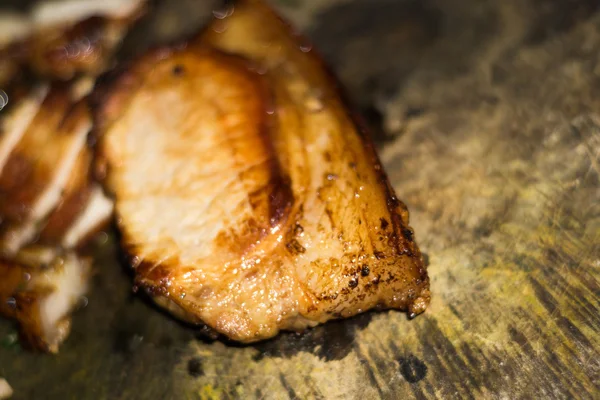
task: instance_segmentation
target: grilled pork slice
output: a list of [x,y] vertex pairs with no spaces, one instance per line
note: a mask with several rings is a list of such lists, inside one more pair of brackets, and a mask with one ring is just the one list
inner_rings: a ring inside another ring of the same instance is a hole
[[86,98],[82,99],[90,85],[87,81],[70,84],[40,85],[23,96],[17,95],[15,100],[0,118],[0,251],[0,314],[16,319],[20,323],[22,337],[30,346],[44,351],[57,352],[59,345],[69,333],[70,314],[78,298],[86,292],[89,275],[89,261],[79,257],[74,249],[85,244],[94,234],[106,226],[112,215],[112,201],[105,197],[101,187],[91,179],[92,151],[86,140],[92,124]]
[[35,74],[55,79],[68,80],[79,74],[96,75],[102,72],[112,59],[112,55],[126,33],[130,25],[142,15],[145,8],[145,0],[107,0],[99,1],[77,0],[38,2],[28,16],[16,16],[12,14],[0,15],[0,85],[5,84],[18,73],[21,66],[28,66]]
[[[40,103],[34,116],[28,120],[29,124],[16,133],[10,127],[5,129],[0,140],[0,147],[11,137],[21,136],[8,155],[0,173],[0,209],[2,234],[1,239],[2,249],[7,256],[13,255],[25,244],[35,238],[42,222],[59,204],[70,176],[83,152],[87,151],[87,136],[91,128],[91,120],[85,102],[73,103],[69,86],[57,85],[47,90],[44,100]],[[4,127],[14,121],[15,115],[7,115],[8,123],[3,123]]]
[[33,348],[42,351],[56,353],[60,345],[69,334],[71,322],[71,313],[80,303],[86,291],[91,271],[90,260],[78,256],[72,252],[61,254],[56,249],[48,247],[32,247],[22,251],[10,260],[0,260],[0,315],[16,320],[20,327],[21,336],[24,342]]
[[35,87],[28,95],[17,101],[0,119],[0,236],[0,247],[5,256],[9,257],[17,253],[20,248],[35,241],[42,244],[71,248],[82,244],[91,234],[104,227],[111,217],[113,203],[104,196],[98,184],[93,181],[91,170],[93,157],[92,150],[87,144],[87,137],[92,125],[86,97],[81,99],[90,85],[85,81],[71,84],[58,84]]
[[[144,0],[106,0],[102,2],[80,1],[54,2],[35,7],[27,23],[15,17],[0,19],[0,89],[0,108],[3,112],[0,116],[0,250],[3,259],[0,263],[0,314],[14,318],[19,322],[23,338],[34,348],[55,352],[68,334],[71,312],[78,298],[85,293],[89,276],[89,261],[80,258],[74,249],[85,244],[94,234],[106,226],[112,215],[112,201],[105,196],[101,187],[92,180],[91,168],[93,156],[91,148],[87,146],[87,137],[92,124],[85,96],[94,85],[94,76],[103,71],[130,24],[139,17]],[[31,89],[21,84],[19,74],[26,66],[37,74],[54,79],[71,80],[67,83],[40,84]],[[87,76],[78,80],[71,79],[82,74]]]
[[250,342],[273,337],[280,330],[300,330],[336,318],[348,317],[375,308],[395,308],[415,315],[424,311],[430,299],[428,276],[409,224],[407,207],[395,196],[366,132],[352,116],[318,57],[292,35],[285,24],[260,1],[239,1],[228,17],[216,20],[198,40],[182,47],[152,51],[131,65],[109,87],[97,92],[101,167],[106,170],[106,186],[115,196],[117,217],[125,249],[131,254],[137,285],[146,289],[158,304],[191,323],[203,323],[237,341]]

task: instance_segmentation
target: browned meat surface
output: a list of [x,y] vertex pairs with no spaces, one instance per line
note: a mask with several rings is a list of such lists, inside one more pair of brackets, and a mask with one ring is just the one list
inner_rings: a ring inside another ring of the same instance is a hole
[[69,176],[62,190],[61,200],[55,209],[50,213],[40,234],[39,240],[44,243],[59,245],[62,239],[90,199],[91,190],[94,184],[91,178],[90,169],[93,155],[86,145],[78,154]]
[[[91,179],[90,168],[92,160],[92,151],[87,144],[87,137],[92,125],[86,100],[78,100],[73,85],[56,84],[52,86],[42,86],[34,88],[31,93],[7,112],[0,121],[2,132],[0,139],[0,174],[0,223],[2,252],[9,257],[41,235],[42,243],[61,244],[64,237],[91,200],[90,193],[94,186]],[[110,213],[103,216],[104,221],[108,220]]]
[[25,343],[36,349],[56,353],[60,344],[70,332],[70,315],[80,302],[86,291],[91,270],[89,260],[82,258],[71,252],[60,254],[55,250],[48,248],[31,248],[22,252],[9,261],[0,261],[0,314],[15,319],[20,325],[20,332]]
[[86,292],[90,273],[90,262],[81,258],[73,249],[81,245],[95,233],[105,227],[112,214],[112,202],[106,198],[98,184],[93,182],[91,174],[92,150],[87,144],[87,137],[92,125],[86,99],[79,99],[84,92],[80,83],[34,86],[30,91],[15,96],[0,118],[0,251],[0,315],[15,319],[19,325],[22,338],[31,347],[39,350],[57,352],[59,344],[69,335],[70,315],[80,297]]
[[80,74],[95,75],[103,72],[112,60],[112,56],[131,24],[142,15],[145,5],[145,0],[119,0],[97,1],[69,0],[44,2],[39,3],[25,16],[10,14],[0,15],[0,85],[6,84],[25,67],[31,70],[34,74],[54,79],[68,80]]
[[115,5],[114,9],[99,10],[93,2],[85,2],[91,9],[83,11],[75,5],[79,2],[66,2],[73,3],[73,8],[63,7],[67,16],[69,12],[79,12],[76,16],[83,19],[74,23],[45,22],[48,18],[51,22],[54,14],[60,22],[61,17],[60,10],[48,6],[47,12],[38,11],[39,29],[25,45],[29,47],[30,57],[29,61],[31,67],[37,74],[65,79],[70,79],[78,73],[96,74],[102,72],[107,66],[115,49],[121,41],[131,23],[138,19],[142,11],[144,0],[128,1],[121,0],[110,2]]
[[[113,54],[128,28],[141,14],[145,4],[144,0],[105,0],[101,2],[70,0],[59,2],[47,2],[36,5],[28,16],[0,15],[0,88],[4,89],[0,118],[0,254],[0,314],[18,321],[24,343],[38,350],[56,352],[69,331],[71,314],[79,299],[86,291],[90,274],[90,261],[82,258],[74,249],[84,245],[94,234],[106,226],[112,215],[113,204],[104,194],[100,186],[92,180],[91,170],[93,154],[86,141],[92,125],[86,96],[94,84],[94,76],[100,73],[110,64]],[[24,83],[22,70],[29,70],[38,78],[47,78],[54,83],[40,83],[33,87]]]
[[124,246],[131,255],[138,285],[145,288],[160,305],[189,322],[204,323],[235,341],[250,342],[272,337],[282,330],[300,330],[336,318],[348,317],[374,308],[407,310],[412,316],[423,312],[429,303],[429,280],[408,221],[408,211],[392,190],[366,132],[348,109],[324,65],[305,40],[295,37],[281,20],[261,2],[248,0],[235,2],[235,8],[217,18],[197,40],[176,48],[152,51],[133,63],[108,87],[97,93],[101,167],[106,170],[106,185],[113,194]]

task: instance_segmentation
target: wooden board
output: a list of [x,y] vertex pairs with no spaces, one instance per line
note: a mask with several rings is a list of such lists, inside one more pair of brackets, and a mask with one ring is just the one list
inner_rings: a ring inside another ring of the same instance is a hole
[[[88,307],[77,314],[73,334],[58,357],[33,355],[9,346],[0,347],[0,373],[14,386],[16,399],[75,397],[79,399],[200,398],[288,399],[507,398],[598,398],[600,394],[600,20],[597,1],[445,0],[433,1],[319,1],[317,14],[307,1],[282,2],[284,12],[298,20],[331,62],[362,107],[375,104],[384,117],[385,135],[379,135],[381,157],[400,197],[408,204],[417,240],[428,257],[433,297],[429,311],[413,320],[398,312],[370,313],[351,320],[329,323],[302,335],[288,334],[254,346],[238,346],[200,340],[199,333],[178,323],[130,293],[128,280],[118,263],[118,253],[111,239],[99,247],[98,273]],[[12,326],[0,324],[0,338],[11,340]],[[165,23],[159,16],[152,23]],[[378,115],[371,106],[367,113]]]

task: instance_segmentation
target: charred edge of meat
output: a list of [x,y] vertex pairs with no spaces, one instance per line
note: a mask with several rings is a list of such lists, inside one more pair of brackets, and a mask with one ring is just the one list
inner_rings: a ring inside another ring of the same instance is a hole
[[[367,124],[336,75],[320,53],[307,37],[296,30],[291,23],[284,18],[262,0],[236,0],[225,2],[234,9],[245,7],[260,7],[262,15],[269,15],[270,19],[279,21],[288,35],[294,39],[298,47],[310,48],[310,55],[324,75],[339,99],[346,114],[353,123],[371,160],[372,165],[378,176],[378,182],[385,190],[387,207],[391,217],[392,233],[391,237],[397,255],[407,254],[413,258],[418,265],[421,281],[425,283],[420,299],[420,304],[413,304],[408,308],[411,317],[424,311],[430,298],[429,279],[422,255],[414,237],[414,232],[409,225],[409,214],[407,206],[398,198],[385,171],[375,148],[374,142]],[[194,35],[202,38],[203,33],[215,29],[214,24],[221,22],[214,20]]]
[[[98,77],[93,91],[89,97],[89,102],[94,120],[92,135],[95,141],[111,122],[118,118],[119,112],[128,100],[133,88],[141,84],[140,80],[137,73],[152,68],[152,63],[142,66],[142,60],[150,60],[159,61],[167,57],[173,52],[177,50],[184,50],[187,46],[187,41],[177,45],[173,44],[160,46],[155,47],[129,61],[125,62],[113,69],[105,72]],[[115,97],[114,93],[118,93]]]
[[[261,7],[265,13],[269,14],[272,19],[279,21],[298,44],[298,46],[309,47],[311,56],[325,74],[328,81],[340,99],[347,115],[354,124],[367,150],[373,166],[378,175],[380,184],[385,188],[388,208],[391,216],[394,232],[404,232],[409,226],[409,215],[406,205],[397,197],[376,151],[372,136],[367,124],[337,76],[332,69],[309,39],[308,37],[298,32],[291,23],[276,12],[263,1],[249,0],[226,1],[229,6],[233,2],[233,7],[240,6]],[[397,254],[404,254],[407,250],[420,259],[420,251],[415,242],[404,237],[395,236],[394,241]],[[204,32],[212,29],[212,24],[200,30],[200,35]]]
[[[323,57],[308,38],[296,30],[291,23],[281,16],[262,0],[235,0],[223,2],[228,6],[239,7],[260,7],[263,14],[268,14],[271,19],[279,21],[290,36],[295,39],[297,46],[310,47],[310,57],[315,61],[326,77],[329,83],[341,101],[342,107],[355,126],[365,148],[366,148],[372,164],[378,176],[379,184],[384,187],[387,199],[386,203],[389,211],[394,232],[400,232],[401,235],[395,234],[391,235],[397,255],[410,254],[419,262],[422,280],[429,282],[426,269],[423,263],[420,250],[413,237],[409,239],[405,233],[410,230],[409,221],[409,213],[406,205],[398,198],[384,169],[380,159],[376,151],[372,136],[367,124],[336,75]],[[203,33],[214,29],[213,24],[220,21],[213,21],[195,33],[192,37],[202,37]]]

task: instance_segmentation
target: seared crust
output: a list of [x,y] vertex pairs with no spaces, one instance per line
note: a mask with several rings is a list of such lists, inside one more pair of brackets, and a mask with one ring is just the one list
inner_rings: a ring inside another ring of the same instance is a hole
[[247,342],[273,337],[281,329],[299,330],[334,318],[347,317],[375,308],[397,308],[415,315],[424,311],[429,301],[429,281],[408,218],[406,206],[398,200],[382,168],[368,134],[348,106],[318,56],[299,43],[283,22],[260,1],[238,1],[231,16],[216,20],[197,39],[178,49],[158,49],[140,58],[98,92],[96,118],[99,137],[99,168],[116,200],[117,219],[136,274],[136,284],[146,288],[161,306],[192,323],[204,323],[235,340]]

